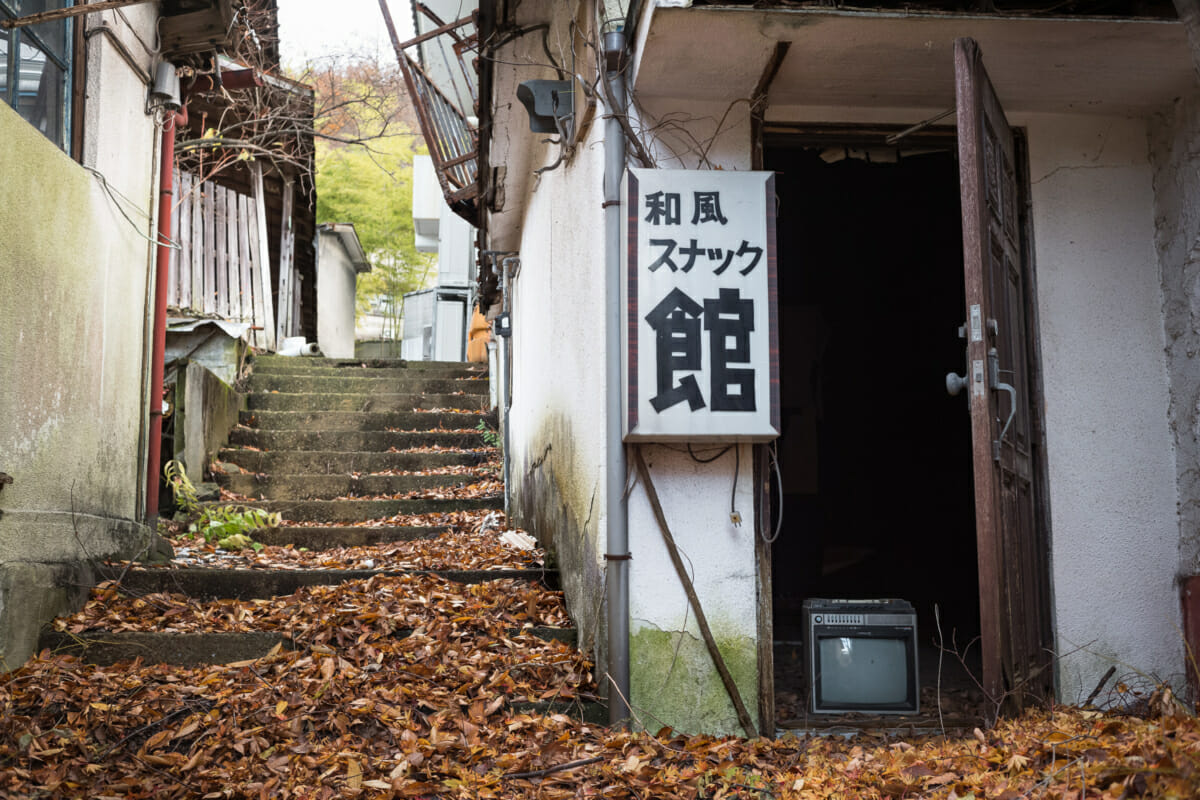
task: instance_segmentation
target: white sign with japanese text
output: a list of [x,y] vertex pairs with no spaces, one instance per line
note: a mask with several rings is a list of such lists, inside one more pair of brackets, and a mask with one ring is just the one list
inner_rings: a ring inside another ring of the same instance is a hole
[[768,172],[630,169],[623,180],[623,300],[628,316],[624,327],[624,438],[629,441],[766,441],[779,436],[774,175]]

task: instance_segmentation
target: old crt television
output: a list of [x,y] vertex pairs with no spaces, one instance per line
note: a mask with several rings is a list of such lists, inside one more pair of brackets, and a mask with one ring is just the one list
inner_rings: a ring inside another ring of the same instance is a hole
[[919,711],[919,683],[916,639],[917,621],[913,606],[904,600],[856,600],[808,598],[802,606],[805,629],[805,666],[808,678],[810,711],[816,714],[840,714],[852,712],[875,714],[913,714]]

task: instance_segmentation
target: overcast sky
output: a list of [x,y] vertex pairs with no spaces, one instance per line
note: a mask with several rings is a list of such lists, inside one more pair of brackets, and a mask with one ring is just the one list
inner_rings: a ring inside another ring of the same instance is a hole
[[[392,49],[377,0],[278,0],[282,60],[287,64],[298,64],[327,55],[351,53],[375,53],[391,55]],[[389,0],[389,8],[401,40],[412,37],[412,12],[409,0]]]

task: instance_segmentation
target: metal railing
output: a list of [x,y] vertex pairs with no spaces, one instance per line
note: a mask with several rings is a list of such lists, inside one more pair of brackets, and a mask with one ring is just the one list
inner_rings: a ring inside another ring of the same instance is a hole
[[[445,39],[451,40],[456,62],[444,59],[448,72],[455,62],[473,101],[477,101],[477,79],[474,68],[468,66],[463,54],[475,51],[478,45],[475,13],[447,25],[420,2],[414,4],[436,27],[405,42],[400,42],[385,0],[378,1],[427,146],[447,204],[460,216],[473,224],[476,220],[476,201],[479,195],[478,130],[472,120],[430,76],[417,60],[408,54],[408,50],[424,43],[438,40],[445,54]],[[450,76],[452,82],[459,76]]]

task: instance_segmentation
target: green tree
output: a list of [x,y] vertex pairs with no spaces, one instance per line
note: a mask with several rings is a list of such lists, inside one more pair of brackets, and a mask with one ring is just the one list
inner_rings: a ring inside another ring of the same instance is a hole
[[373,271],[359,277],[357,295],[360,312],[364,311],[370,298],[377,295],[387,298],[392,335],[397,338],[404,293],[424,288],[436,273],[434,256],[416,251],[412,215],[412,157],[414,150],[411,137],[394,136],[372,141],[369,146],[336,147],[319,143],[317,157],[317,222],[349,222],[354,224],[360,240],[372,264]]
[[414,116],[397,69],[366,58],[330,58],[317,65],[309,64],[303,77],[315,88],[317,223],[352,223],[374,269],[358,279],[357,297],[359,313],[366,310],[371,297],[384,297],[389,313],[385,332],[398,339],[404,293],[426,288],[436,274],[436,257],[416,251],[412,215],[412,157],[427,151],[410,118]]

